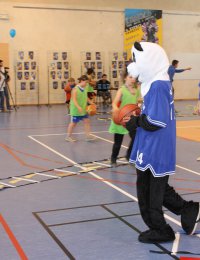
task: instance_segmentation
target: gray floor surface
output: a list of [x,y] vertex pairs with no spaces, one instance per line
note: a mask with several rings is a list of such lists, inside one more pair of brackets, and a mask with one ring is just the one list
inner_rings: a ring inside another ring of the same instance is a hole
[[[36,107],[21,107],[10,113],[0,113],[0,154],[1,158],[0,201],[1,208],[0,217],[0,246],[1,244],[0,259],[5,260],[25,259],[36,260],[93,259],[97,260],[108,259],[120,260],[127,259],[178,259],[182,256],[197,257],[200,252],[199,245],[200,233],[193,236],[186,236],[180,226],[180,218],[165,209],[166,219],[176,232],[177,238],[174,243],[156,244],[150,245],[138,243],[139,232],[147,229],[141,218],[137,202],[136,189],[136,174],[134,166],[126,164],[122,159],[118,162],[119,166],[115,168],[109,168],[109,160],[112,148],[113,136],[108,131],[110,114],[106,113],[110,108],[99,107],[99,114],[91,118],[92,133],[99,138],[93,142],[86,142],[81,122],[75,130],[75,136],[79,140],[75,143],[69,143],[65,141],[66,131],[70,118],[67,114],[65,105],[55,105],[50,107],[46,106]],[[177,138],[177,174],[170,177],[170,182],[185,199],[200,201],[200,163],[195,159],[200,156],[200,143]],[[177,120],[200,120],[200,117],[192,115],[192,109],[196,101],[184,101],[174,103],[178,111]],[[120,152],[120,157],[124,156],[130,139],[126,137]],[[177,253],[179,251],[187,251],[195,254]],[[163,252],[159,254],[149,250]]]

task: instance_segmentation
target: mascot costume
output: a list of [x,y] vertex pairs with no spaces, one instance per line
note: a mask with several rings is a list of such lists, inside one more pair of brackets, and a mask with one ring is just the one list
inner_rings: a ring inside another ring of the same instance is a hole
[[140,116],[132,116],[126,120],[126,128],[130,131],[137,128],[136,136],[130,158],[130,163],[135,163],[137,174],[137,193],[140,212],[143,220],[149,229],[141,233],[138,238],[140,242],[147,243],[166,242],[175,240],[175,234],[170,225],[166,223],[162,208],[163,206],[175,214],[181,216],[181,222],[183,230],[190,235],[194,234],[198,227],[200,215],[200,206],[198,202],[186,201],[168,184],[169,175],[175,174],[176,156],[176,123],[172,88],[167,71],[169,66],[169,62],[164,49],[157,44],[148,42],[135,42],[132,51],[134,62],[128,65],[128,71],[130,75],[135,75],[135,67],[140,75],[138,79],[141,83],[141,94],[143,98],[143,102],[142,111]]

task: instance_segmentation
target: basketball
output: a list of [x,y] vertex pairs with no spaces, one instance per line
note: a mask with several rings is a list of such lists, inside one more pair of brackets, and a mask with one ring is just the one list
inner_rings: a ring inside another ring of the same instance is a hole
[[118,113],[114,113],[113,116],[113,120],[116,124],[121,125],[123,125],[123,119],[124,117],[133,115],[133,113],[134,111],[136,115],[140,115],[141,109],[137,106],[139,105],[133,104],[128,104],[126,105],[119,110]]
[[66,85],[65,90],[67,92],[71,92],[71,87],[68,85]]
[[113,120],[115,124],[120,125],[119,116],[119,110],[115,111],[112,113],[112,120]]
[[90,104],[92,105],[88,105],[86,110],[88,114],[88,115],[92,116],[96,114],[97,113],[96,109],[96,105],[94,104]]

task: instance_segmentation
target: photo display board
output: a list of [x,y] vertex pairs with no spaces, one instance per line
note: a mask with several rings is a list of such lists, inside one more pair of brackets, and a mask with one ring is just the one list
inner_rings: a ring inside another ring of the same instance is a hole
[[20,50],[15,52],[15,94],[16,104],[39,104],[39,88],[38,69],[38,53],[35,51],[29,50],[31,51],[29,51]]
[[68,51],[49,51],[48,54],[48,102],[49,104],[54,103],[64,103],[65,101],[65,95],[64,88],[68,81],[68,80],[71,76],[71,53]]
[[117,88],[117,89],[121,86],[123,81],[122,77],[124,70],[130,62],[128,59],[127,54],[127,52],[111,52],[110,54],[109,52],[110,68],[110,75],[111,87],[113,88]]
[[88,52],[90,51],[86,52],[81,52],[81,74],[86,74],[88,68],[93,68],[95,73],[95,78],[96,80],[100,80],[101,79],[104,72],[104,53],[103,53],[99,51]]

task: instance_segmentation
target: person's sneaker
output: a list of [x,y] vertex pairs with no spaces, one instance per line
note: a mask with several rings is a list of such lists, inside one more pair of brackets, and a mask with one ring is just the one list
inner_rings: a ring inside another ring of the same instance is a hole
[[181,215],[181,224],[184,231],[189,235],[193,235],[198,228],[200,228],[200,204],[197,202],[189,201],[185,208],[184,209]]
[[115,162],[111,162],[110,166],[112,167],[110,168],[114,168],[117,167],[117,163]]
[[96,138],[94,136],[90,135],[88,135],[85,140],[88,142],[96,140]]
[[138,239],[139,241],[143,239],[142,238],[150,232],[152,232],[152,229],[148,229],[148,230],[141,232],[139,236],[138,235]]
[[138,238],[139,241],[143,243],[155,243],[170,242],[174,240],[175,240],[175,235],[173,229],[167,224],[161,229],[151,229],[141,233]]
[[73,142],[78,141],[76,139],[71,137],[72,136],[68,136],[64,139],[69,142]]
[[127,162],[129,162],[130,156],[126,155],[125,158]]
[[11,108],[6,109],[9,111],[13,111],[13,108],[9,107]]

